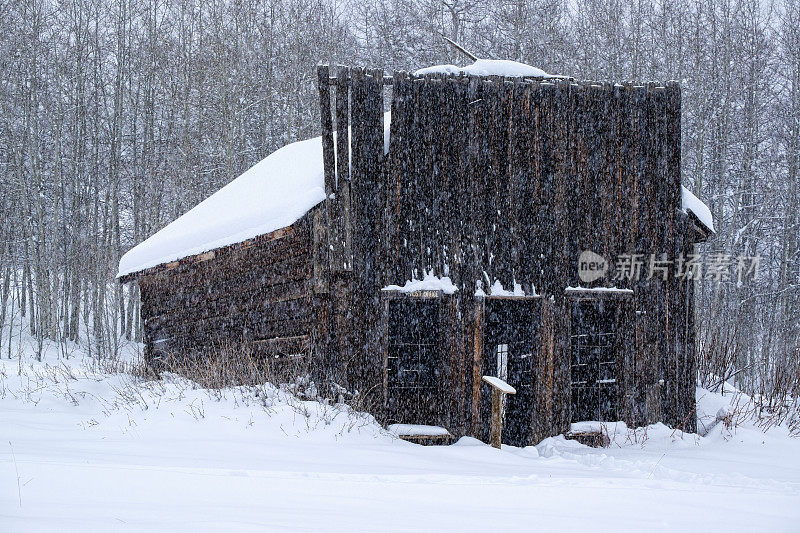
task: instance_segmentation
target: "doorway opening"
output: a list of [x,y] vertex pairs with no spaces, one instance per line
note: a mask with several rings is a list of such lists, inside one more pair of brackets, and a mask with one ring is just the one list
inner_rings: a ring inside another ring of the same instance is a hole
[[440,300],[436,298],[407,298],[391,300],[389,304],[387,371],[387,415],[392,422],[435,423],[439,417],[436,411],[440,406],[437,400],[442,363],[440,355]]
[[[539,323],[539,300],[530,298],[486,298],[484,308],[484,349],[482,374],[499,377],[514,387],[517,391],[515,395],[503,395],[503,423],[502,442],[516,446],[526,446],[531,444],[532,434],[534,379],[534,354]],[[491,423],[491,394],[488,384],[483,384],[481,394],[481,422],[482,438],[488,442]]]

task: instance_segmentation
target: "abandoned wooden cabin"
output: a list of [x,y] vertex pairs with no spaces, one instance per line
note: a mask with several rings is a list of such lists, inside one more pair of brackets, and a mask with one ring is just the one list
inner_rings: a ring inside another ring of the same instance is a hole
[[[658,421],[692,430],[695,426],[695,337],[693,284],[680,275],[681,260],[714,231],[706,207],[681,186],[680,89],[678,83],[614,84],[539,77],[393,73],[355,68],[318,69],[322,137],[284,147],[122,257],[119,280],[139,283],[148,361],[204,356],[219,342],[242,346],[271,362],[292,361],[322,383],[335,383],[354,393],[382,422],[438,425],[458,435],[488,439],[489,390],[482,375],[500,376],[518,390],[506,399],[504,442],[523,446],[568,430],[571,421],[620,420],[635,426]],[[617,257],[645,258],[640,274],[608,268]],[[592,259],[594,281],[581,278],[581,254]],[[658,273],[647,272],[650,257],[658,259]]]

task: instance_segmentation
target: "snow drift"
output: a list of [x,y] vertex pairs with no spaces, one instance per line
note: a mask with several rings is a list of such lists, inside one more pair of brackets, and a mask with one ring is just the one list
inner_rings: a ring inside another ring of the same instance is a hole
[[[609,448],[593,449],[559,436],[525,448],[504,446],[500,451],[467,436],[451,446],[418,446],[403,441],[379,427],[373,418],[343,406],[299,399],[283,388],[269,385],[206,390],[183,378],[167,374],[161,380],[145,381],[121,373],[100,373],[83,368],[80,353],[55,365],[35,362],[25,352],[19,360],[0,360],[0,530],[17,531],[289,531],[485,531],[515,529],[526,523],[544,530],[687,531],[794,531],[800,518],[797,503],[800,492],[800,443],[779,426],[764,434],[745,422],[731,428],[718,423],[703,437],[673,430],[661,424],[630,430],[621,424],[604,424],[603,429],[612,439]],[[734,398],[698,388],[698,415],[711,420]],[[443,433],[439,428],[395,427],[396,433]]]

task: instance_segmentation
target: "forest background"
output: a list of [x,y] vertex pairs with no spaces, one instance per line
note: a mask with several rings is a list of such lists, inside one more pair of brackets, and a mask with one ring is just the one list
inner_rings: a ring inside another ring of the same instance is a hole
[[409,70],[440,63],[464,64],[464,57],[441,38],[443,34],[483,58],[518,60],[552,73],[597,80],[679,80],[682,87],[682,182],[712,208],[717,234],[701,249],[707,257],[761,256],[759,275],[756,280],[704,279],[699,282],[698,317],[701,380],[732,378],[744,390],[780,398],[797,393],[800,374],[800,190],[800,2],[793,0],[185,0],[0,0],[0,271],[0,357],[17,357],[24,338],[34,338],[38,356],[53,342],[67,355],[76,342],[98,358],[113,358],[124,341],[141,339],[136,288],[123,288],[114,282],[119,256],[282,145],[316,135],[319,123],[315,65],[325,62]]

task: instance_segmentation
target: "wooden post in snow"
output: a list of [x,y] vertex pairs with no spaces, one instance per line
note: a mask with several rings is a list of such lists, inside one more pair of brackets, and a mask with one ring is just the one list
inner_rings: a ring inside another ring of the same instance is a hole
[[483,381],[486,381],[492,388],[492,410],[491,421],[490,444],[497,449],[501,448],[503,415],[502,410],[502,394],[516,394],[515,388],[511,386],[500,378],[492,376],[483,376]]

